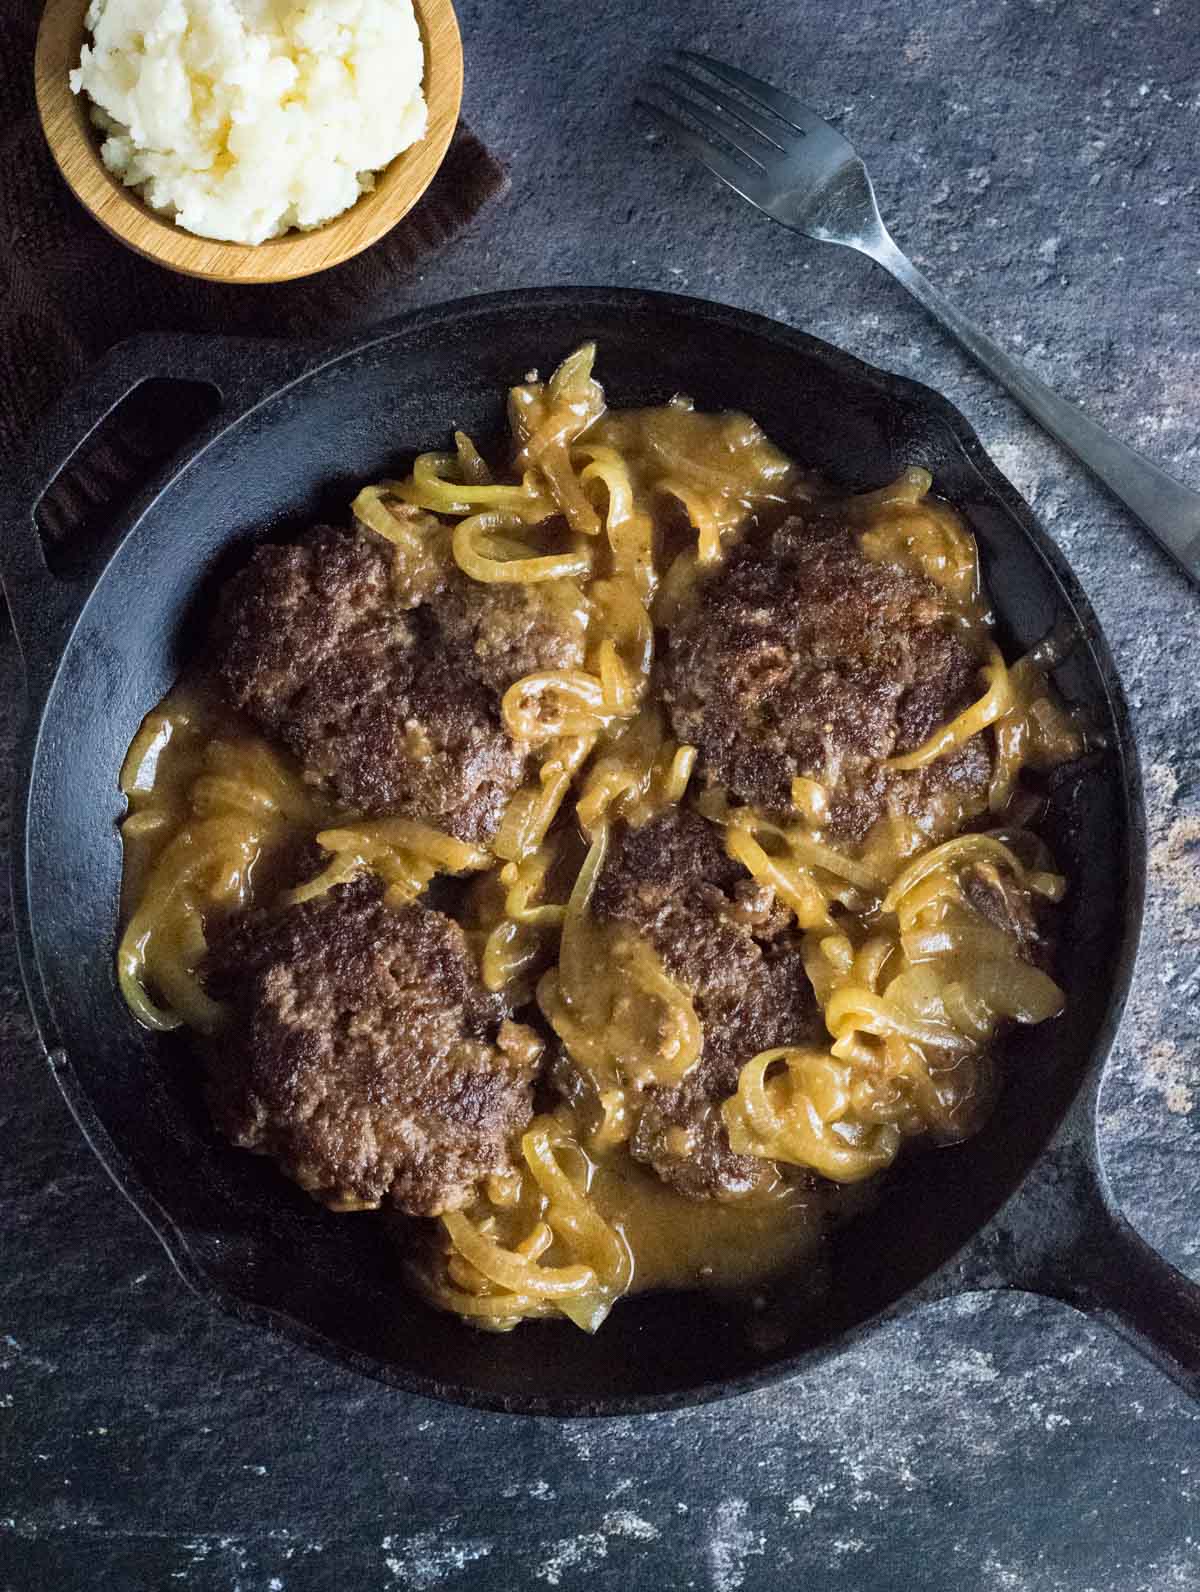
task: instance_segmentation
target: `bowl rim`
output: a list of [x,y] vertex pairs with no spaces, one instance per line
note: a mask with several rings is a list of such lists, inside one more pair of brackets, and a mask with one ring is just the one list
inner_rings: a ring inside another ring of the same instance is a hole
[[343,263],[379,241],[416,205],[439,170],[457,125],[463,89],[463,50],[453,0],[412,0],[425,54],[424,91],[429,115],[425,136],[395,157],[379,174],[375,188],[331,220],[308,232],[292,231],[254,246],[209,239],[190,232],[152,209],[105,167],[88,120],[84,96],[73,94],[66,74],[77,65],[85,33],[86,0],[47,0],[39,23],[34,60],[35,92],[42,132],[61,175],[84,208],[109,233],[144,258],[180,274],[223,283],[268,284],[310,276]]

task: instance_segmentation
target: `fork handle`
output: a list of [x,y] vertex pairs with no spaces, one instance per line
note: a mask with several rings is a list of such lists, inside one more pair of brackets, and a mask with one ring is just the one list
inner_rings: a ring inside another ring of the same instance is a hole
[[1200,584],[1200,495],[1172,478],[1143,455],[1119,441],[1072,404],[1062,398],[995,343],[919,271],[887,234],[860,247],[888,270],[1037,421],[1071,451],[1124,503],[1195,583]]

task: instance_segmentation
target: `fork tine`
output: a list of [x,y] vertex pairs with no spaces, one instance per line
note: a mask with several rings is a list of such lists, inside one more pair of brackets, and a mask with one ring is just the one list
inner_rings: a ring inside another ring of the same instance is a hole
[[669,103],[671,110],[683,113],[697,123],[704,133],[732,147],[762,170],[781,153],[777,146],[770,146],[755,137],[732,118],[727,118],[719,105],[711,100],[699,101],[679,92],[666,83],[650,80],[649,85]]
[[651,101],[638,97],[634,103],[652,116],[677,143],[742,197],[757,205],[760,201],[753,188],[757,186],[755,173],[699,135],[695,131]]
[[[689,98],[683,101],[691,112],[693,100],[699,99],[701,105],[720,126],[723,136],[764,165],[777,154],[785,154],[796,149],[801,137],[784,128],[776,117],[758,112],[716,89],[710,84],[668,62],[662,68],[689,91]],[[745,134],[724,122],[736,123],[754,133],[772,147],[768,150],[756,142],[748,151],[743,145]]]
[[800,133],[810,133],[829,124],[795,97],[778,90],[768,84],[713,57],[687,50],[674,52],[687,61],[702,68],[727,84],[737,89],[759,105],[770,110],[783,121]]

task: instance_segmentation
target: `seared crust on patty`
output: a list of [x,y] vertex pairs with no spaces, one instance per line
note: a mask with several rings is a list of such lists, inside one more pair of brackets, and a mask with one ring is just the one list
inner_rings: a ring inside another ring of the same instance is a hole
[[459,649],[465,666],[501,697],[515,680],[537,671],[579,669],[584,662],[586,621],[583,597],[574,582],[564,579],[541,582],[481,584],[454,568],[436,602],[439,621],[446,638]]
[[597,919],[625,923],[651,942],[671,976],[692,995],[704,1034],[700,1060],[679,1086],[648,1088],[630,1149],[637,1158],[650,1163],[664,1180],[693,1197],[735,1197],[761,1187],[774,1175],[766,1161],[732,1152],[718,1108],[736,1089],[740,1068],[759,1051],[779,1045],[812,1043],[822,1026],[788,915],[725,853],[720,829],[689,809],[678,808],[636,829],[623,827],[614,833],[604,868],[596,884],[592,905]]
[[508,798],[524,777],[525,757],[504,732],[494,695],[456,665],[425,608],[402,609],[392,595],[390,545],[372,533],[317,526],[293,544],[262,546],[223,591],[212,639],[216,673],[230,701],[295,754],[310,779],[328,786],[339,802],[362,813],[407,815],[475,843],[493,833]]
[[476,844],[489,838],[526,770],[527,752],[513,743],[500,720],[499,697],[512,680],[534,668],[574,666],[583,656],[583,624],[563,594],[531,596],[472,583],[445,558],[430,560],[415,590],[396,591],[391,544],[371,531],[317,526],[292,544],[263,546],[223,590],[211,641],[215,671],[227,698],[299,759],[308,778],[329,788],[338,801],[356,812],[406,815]]
[[251,913],[234,926],[209,955],[204,977],[210,993],[233,1008],[233,1021],[208,1052],[208,1095],[215,1122],[236,1145],[272,1155],[287,1174],[317,1197],[334,1202],[391,1200],[410,1215],[432,1215],[470,1203],[484,1177],[511,1169],[509,1145],[531,1118],[535,1045],[531,1032],[508,1021],[503,1001],[485,990],[462,931],[449,917],[421,906],[386,907],[377,882],[363,879],[274,914]]
[[474,580],[458,567],[452,551],[452,532],[430,513],[392,498],[387,503],[387,514],[413,536],[422,552],[416,560],[408,550],[396,569],[393,584],[399,602],[407,608],[430,604],[441,632],[463,670],[502,696],[512,683],[526,674],[547,670],[564,670],[583,666],[587,619],[586,602],[576,582],[564,578],[539,582],[487,583]]
[[853,531],[832,521],[791,517],[763,543],[744,543],[698,591],[672,628],[660,678],[675,737],[698,748],[701,770],[736,797],[765,811],[790,812],[792,778],[803,774],[824,784],[830,795],[829,829],[844,838],[858,839],[886,806],[917,814],[941,791],[978,792],[990,775],[989,749],[981,736],[925,769],[908,772],[885,770],[884,760],[913,750],[979,695],[977,659],[955,632],[945,597],[922,576],[866,558]]

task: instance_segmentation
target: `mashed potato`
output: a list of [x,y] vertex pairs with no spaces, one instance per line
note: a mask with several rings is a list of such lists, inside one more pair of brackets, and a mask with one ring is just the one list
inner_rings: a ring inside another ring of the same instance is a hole
[[104,136],[104,164],[155,208],[202,237],[255,244],[294,228],[313,228],[339,214],[373,186],[373,174],[424,135],[423,48],[410,0],[91,0],[86,21],[93,38],[70,77],[71,89],[89,95]]

